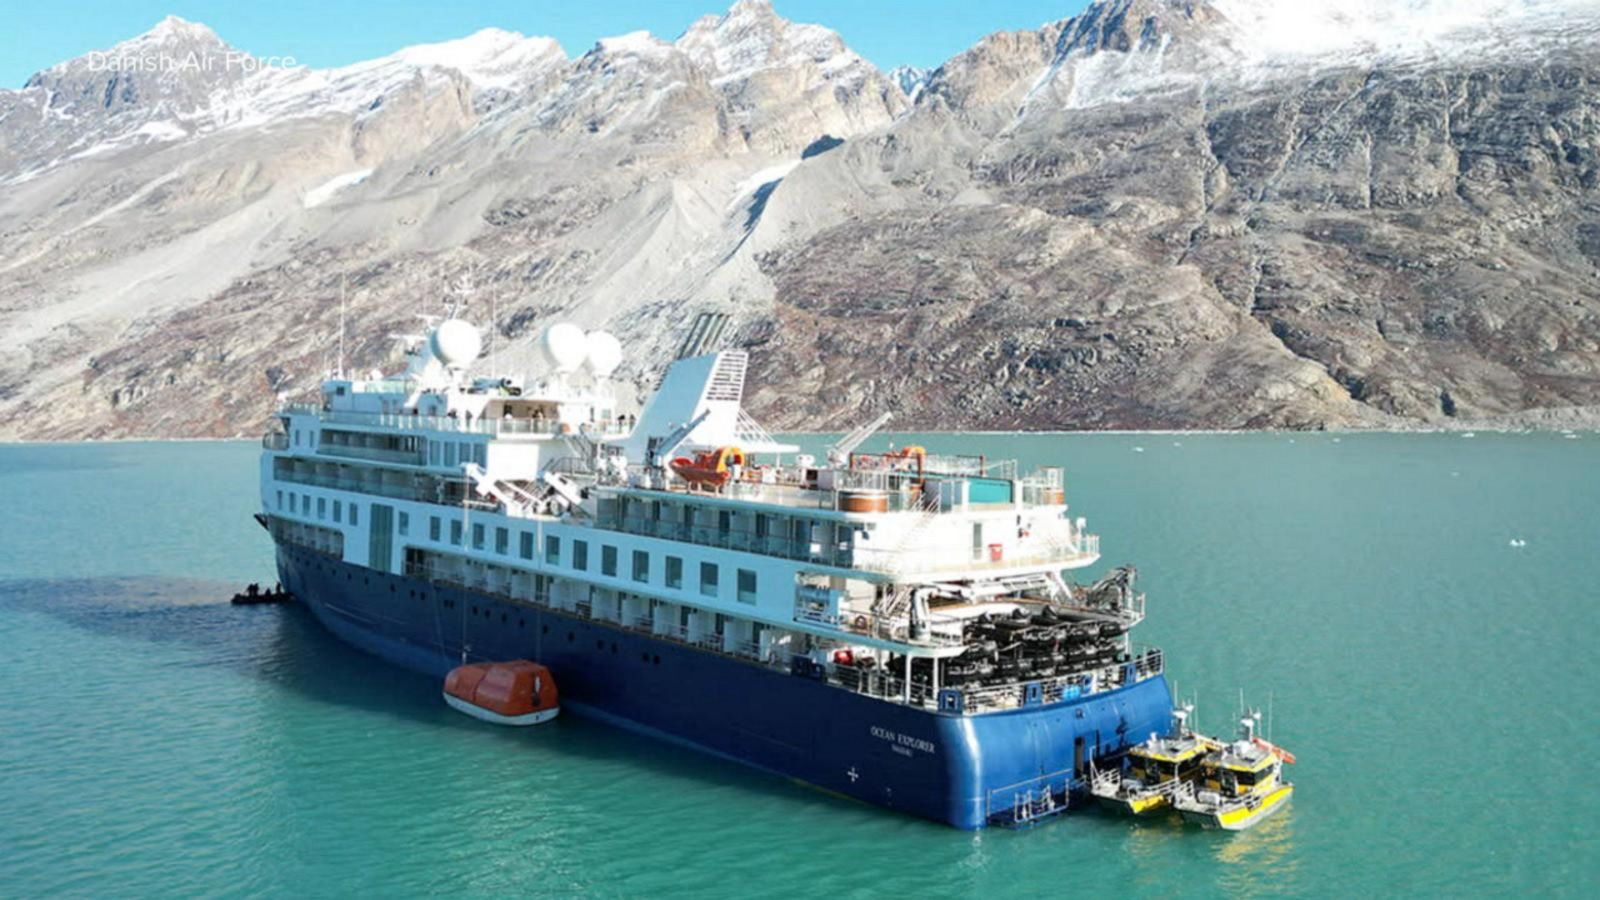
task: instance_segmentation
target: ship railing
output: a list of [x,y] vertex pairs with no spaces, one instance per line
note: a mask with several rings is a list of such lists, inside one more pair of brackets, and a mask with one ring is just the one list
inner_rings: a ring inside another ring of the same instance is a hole
[[345,445],[327,444],[317,448],[315,453],[319,456],[357,459],[419,466],[424,465],[426,461],[422,452],[417,450],[402,450]]
[[654,632],[656,636],[682,643],[690,643],[690,632],[687,626],[666,624],[668,625],[657,625]]
[[763,656],[759,641],[738,640],[726,643],[726,651],[734,655],[756,660],[761,660]]
[[551,419],[495,418],[491,417],[469,418],[462,416],[437,416],[392,412],[369,412],[325,409],[316,404],[298,403],[286,406],[284,412],[315,415],[323,423],[346,424],[396,430],[420,430],[492,435],[547,435],[569,434],[575,431],[612,436],[626,434],[629,428],[615,421],[586,423],[575,429],[569,424]]
[[948,571],[980,571],[1044,565],[1066,566],[1093,561],[1099,554],[1098,536],[1078,533],[1075,542],[1050,543],[1040,539],[1033,552],[1007,555],[996,561],[987,555],[974,559],[964,545],[953,552],[941,542],[925,549],[910,549],[898,546],[879,548],[785,537],[782,533],[757,534],[745,529],[727,529],[638,516],[602,516],[597,522],[601,527],[633,534],[850,569],[893,575]]
[[944,545],[922,550],[898,548],[877,548],[857,546],[853,550],[853,568],[897,576],[946,571],[970,571],[977,572],[1051,565],[1064,567],[1076,564],[1092,562],[1098,555],[1098,539],[1086,534],[1078,545],[1046,546],[1033,552],[1002,555],[998,560],[986,554],[974,558],[965,546],[954,550]]
[[719,651],[724,650],[724,640],[723,636],[715,633],[703,633],[691,640],[691,642],[694,646],[704,649]]
[[793,617],[795,622],[833,630],[846,635],[854,635],[923,646],[960,646],[963,642],[961,619],[936,613],[931,615],[926,634],[915,639],[911,639],[909,621],[903,616],[884,616],[869,611],[861,612],[847,609],[835,614],[805,598],[796,598]]
[[763,653],[758,641],[730,640],[714,631],[696,631],[682,625],[662,625],[658,631],[654,615],[627,616],[619,609],[601,611],[598,616],[592,600],[578,599],[570,606],[552,603],[548,591],[541,593],[513,578],[489,577],[455,566],[407,561],[403,570],[406,576],[470,591],[495,598],[553,609],[591,620],[619,625],[628,629],[711,652],[768,665],[778,664],[774,652]]

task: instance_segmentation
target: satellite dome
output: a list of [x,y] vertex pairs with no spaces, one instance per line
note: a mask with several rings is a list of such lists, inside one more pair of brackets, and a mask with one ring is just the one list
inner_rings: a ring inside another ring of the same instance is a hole
[[430,337],[429,342],[430,349],[434,356],[447,367],[464,368],[476,360],[482,348],[482,339],[477,329],[469,323],[460,319],[449,319],[439,324]]
[[617,369],[623,358],[623,350],[619,340],[613,335],[604,331],[592,331],[587,334],[587,358],[588,364],[596,377],[605,378]]
[[582,366],[588,354],[587,336],[579,326],[569,323],[555,323],[545,330],[540,341],[540,348],[543,354],[559,373],[572,373]]

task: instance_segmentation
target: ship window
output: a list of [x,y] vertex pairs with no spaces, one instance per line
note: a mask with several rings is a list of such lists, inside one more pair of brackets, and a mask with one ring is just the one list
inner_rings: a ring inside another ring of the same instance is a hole
[[[409,513],[402,511],[397,513],[397,526],[398,534],[405,536],[409,536]],[[338,501],[335,501],[335,518],[337,521]]]
[[495,534],[495,553],[503,555],[509,553],[509,532],[507,528],[497,526]]
[[436,542],[441,539],[441,519],[437,516],[430,516],[429,535],[430,540]]
[[342,522],[343,501],[336,499],[333,502],[333,521],[337,523]]
[[718,594],[719,573],[716,564],[708,562],[701,562],[700,567],[699,590],[702,595],[714,597]]
[[312,507],[310,494],[301,494],[301,508],[303,513],[308,516],[311,514]]
[[732,519],[730,510],[720,510],[718,513],[718,530],[725,533],[730,532]]
[[281,511],[284,507],[284,497],[282,489],[276,491],[276,508]]
[[572,568],[581,571],[587,571],[587,542],[583,541],[574,541],[572,548]]
[[481,523],[474,523],[472,526],[472,545],[473,549],[484,549],[485,543],[485,526]]
[[450,543],[459,546],[462,544],[463,535],[462,530],[462,523],[457,520],[452,520],[450,530]]
[[762,539],[768,535],[768,518],[766,514],[757,513],[755,516],[755,536]]
[[665,559],[665,583],[668,588],[681,588],[683,580],[683,560],[679,557],[669,555]]
[[613,546],[602,545],[602,574],[608,576],[615,576],[617,572],[617,548]]
[[317,497],[317,517],[320,519],[326,519],[327,507],[326,498],[322,497]]
[[748,604],[755,604],[757,591],[757,574],[751,570],[740,569],[737,574],[738,584],[738,602]]
[[440,466],[440,444],[436,441],[430,441],[428,445],[429,455],[429,464],[432,466]]
[[533,556],[534,535],[530,532],[521,532],[519,539],[519,554],[521,558],[531,560]]
[[552,535],[545,536],[545,545],[544,550],[545,562],[552,565],[558,565],[560,561],[560,541],[559,537]]
[[632,579],[637,582],[647,582],[649,578],[649,555],[647,551],[635,550],[632,555]]
[[358,516],[358,504],[352,503],[349,508],[350,516],[350,524],[354,526],[359,525]]
[[289,496],[289,509],[291,513],[297,512],[297,495],[291,493]]
[[448,467],[452,467],[456,466],[457,456],[456,444],[452,443],[445,444],[444,462],[444,466]]

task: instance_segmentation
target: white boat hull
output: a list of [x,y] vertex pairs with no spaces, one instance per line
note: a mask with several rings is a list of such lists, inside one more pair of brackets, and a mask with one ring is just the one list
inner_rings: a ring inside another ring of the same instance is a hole
[[450,706],[458,711],[475,718],[493,724],[511,726],[529,726],[545,723],[555,718],[559,712],[559,707],[549,709],[518,716],[505,716],[477,706],[448,693],[442,693],[443,698]]

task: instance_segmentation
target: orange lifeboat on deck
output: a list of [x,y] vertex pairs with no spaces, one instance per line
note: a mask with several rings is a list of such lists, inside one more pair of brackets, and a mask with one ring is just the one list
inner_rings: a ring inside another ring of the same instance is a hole
[[683,457],[675,458],[670,464],[672,471],[692,485],[720,488],[732,477],[731,466],[743,466],[747,462],[742,449],[736,446],[724,446],[711,451],[696,454],[693,458]]
[[443,694],[445,700],[452,708],[478,719],[496,724],[520,726],[539,724],[554,718],[559,713],[558,696],[555,682],[547,667],[527,660],[461,665],[446,676]]

